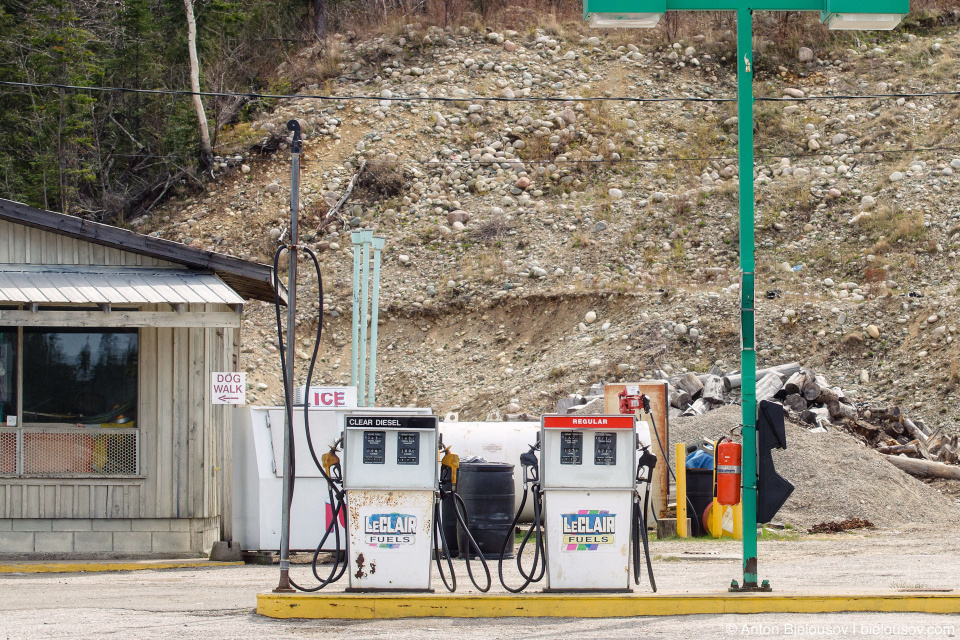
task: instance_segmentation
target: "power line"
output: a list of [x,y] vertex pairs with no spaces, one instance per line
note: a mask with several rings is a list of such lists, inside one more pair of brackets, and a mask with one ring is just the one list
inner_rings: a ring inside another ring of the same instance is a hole
[[0,81],[0,86],[6,86],[26,88],[52,88],[83,91],[100,92],[133,93],[163,95],[222,97],[246,97],[252,99],[303,99],[324,100],[341,102],[345,101],[434,102],[514,102],[518,103],[527,102],[650,102],[654,103],[673,102],[736,102],[736,98],[660,97],[647,98],[633,97],[546,97],[524,96],[511,98],[494,96],[471,96],[453,97],[431,96],[392,96],[388,97],[367,95],[332,96],[328,95],[279,94],[202,91],[198,92],[173,89],[135,89],[119,87],[82,86],[51,83],[33,83]]
[[[488,166],[506,164],[526,165],[535,164],[576,165],[576,164],[601,165],[682,162],[701,162],[738,160],[738,156],[648,156],[642,157],[622,158],[618,160],[606,158],[601,159],[515,158],[496,158],[492,161],[442,159],[419,160],[415,159],[381,160],[371,160],[370,162],[383,165],[409,165],[413,164],[430,167],[437,166]],[[879,149],[871,151],[847,152],[840,151],[820,153],[794,154],[780,154],[774,153],[754,154],[755,159],[787,159],[796,160],[840,156],[858,156],[932,152],[960,152],[960,146],[937,146],[897,149]],[[170,155],[97,153],[92,151],[76,153],[82,156],[101,155],[107,157],[136,157],[144,160],[167,159],[196,160],[196,156]],[[22,149],[0,148],[0,152],[23,154],[34,156],[46,155],[42,152]],[[315,158],[309,158],[307,162],[318,164],[339,165],[340,161]]]
[[850,94],[830,95],[795,97],[785,96],[778,98],[767,97],[755,98],[755,101],[772,102],[796,102],[826,100],[832,99],[837,100],[883,99],[892,98],[909,98],[932,97],[960,96],[960,91],[947,91],[943,92],[905,93],[881,94]]
[[[253,92],[192,91],[175,89],[137,89],[121,87],[84,86],[53,83],[36,83],[0,81],[0,86],[27,88],[51,88],[81,91],[167,95],[213,97],[244,97],[252,99],[305,99],[337,101],[440,102],[514,102],[518,103],[533,102],[636,102],[644,103],[695,102],[716,103],[737,102],[737,98],[727,97],[695,97],[691,96],[673,97],[638,97],[616,96],[590,97],[549,97],[523,96],[510,98],[499,96],[466,96],[456,97],[434,96],[395,96],[351,95],[341,96],[298,94],[276,94]],[[960,96],[960,91],[872,94],[849,94],[794,97],[755,97],[754,102],[800,102],[824,100],[850,100]]]

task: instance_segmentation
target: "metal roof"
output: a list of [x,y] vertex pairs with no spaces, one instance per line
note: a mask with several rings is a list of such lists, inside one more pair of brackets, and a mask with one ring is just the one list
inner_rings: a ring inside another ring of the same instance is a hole
[[[136,254],[148,256],[184,265],[196,269],[212,271],[245,299],[256,299],[273,303],[275,299],[272,267],[227,255],[186,246],[177,242],[140,234],[129,230],[89,221],[76,217],[35,208],[24,204],[0,198],[0,219]],[[282,304],[286,304],[286,290],[281,286],[280,297]]]
[[193,303],[243,305],[245,300],[213,273],[178,268],[134,267],[0,265],[0,302],[16,303],[65,304],[189,304]]

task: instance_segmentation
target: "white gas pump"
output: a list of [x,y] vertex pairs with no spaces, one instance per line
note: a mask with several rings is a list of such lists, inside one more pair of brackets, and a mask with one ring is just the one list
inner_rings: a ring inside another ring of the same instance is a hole
[[590,590],[629,591],[632,518],[636,484],[636,430],[634,416],[543,416],[541,428],[541,479],[546,540],[547,590]]
[[438,418],[434,416],[391,415],[356,412],[344,416],[344,449],[343,472],[347,511],[347,551],[350,590],[429,590],[433,544],[435,500],[438,489]]
[[[546,591],[631,591],[631,563],[633,568],[633,581],[639,584],[641,541],[652,589],[656,591],[646,534],[645,503],[649,496],[649,483],[657,459],[638,440],[635,417],[631,415],[546,415],[541,420],[540,441],[520,458],[524,473],[524,493],[509,536],[505,539],[501,551],[499,570],[501,583],[508,591],[516,593],[547,576]],[[507,550],[513,547],[513,531],[530,493],[533,500],[534,522],[522,537],[515,561],[524,582],[518,587],[512,587],[504,580],[503,563]],[[533,559],[526,568],[522,559],[524,548],[532,548]],[[637,488],[638,482],[648,484],[643,500]]]

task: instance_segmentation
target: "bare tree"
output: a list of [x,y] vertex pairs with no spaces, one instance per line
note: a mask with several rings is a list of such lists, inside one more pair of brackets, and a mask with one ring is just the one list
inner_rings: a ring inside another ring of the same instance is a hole
[[184,0],[188,27],[188,47],[190,63],[190,73],[192,97],[197,116],[201,141],[201,161],[204,167],[211,165],[213,155],[206,116],[200,94],[199,73],[199,63],[196,45],[196,20],[194,15],[193,0]]

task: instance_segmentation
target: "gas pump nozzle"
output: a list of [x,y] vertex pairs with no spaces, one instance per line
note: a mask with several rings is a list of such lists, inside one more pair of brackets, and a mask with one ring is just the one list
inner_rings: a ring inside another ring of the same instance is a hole
[[[641,454],[638,460],[637,471],[637,478],[638,482],[645,482],[650,483],[652,480],[652,474],[658,461],[657,456],[651,452],[649,446],[640,447]],[[646,469],[646,472],[643,478],[641,478],[640,471]]]
[[325,453],[321,456],[321,462],[327,477],[331,478],[333,477],[332,470],[336,469],[338,477],[340,474],[340,459],[337,453],[339,447],[340,439],[329,447],[329,452]]
[[457,484],[457,472],[460,465],[460,457],[456,454],[451,452],[451,446],[442,447],[444,454],[440,461],[441,465],[441,468],[446,467],[450,469],[450,478],[451,484]]

